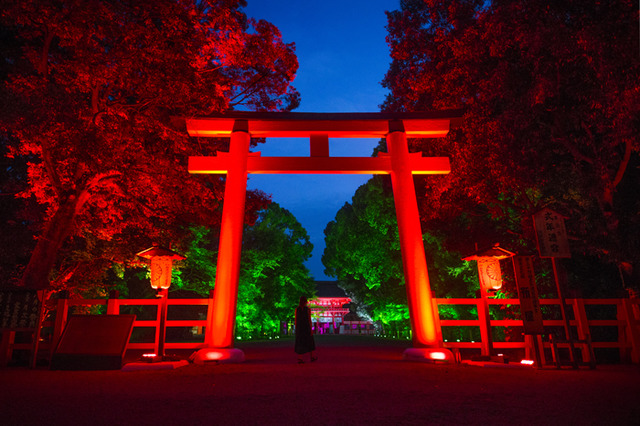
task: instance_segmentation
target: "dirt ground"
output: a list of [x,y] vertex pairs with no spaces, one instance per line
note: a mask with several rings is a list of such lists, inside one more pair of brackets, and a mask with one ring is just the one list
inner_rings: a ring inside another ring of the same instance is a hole
[[252,342],[237,345],[245,351],[246,360],[243,364],[192,365],[173,370],[123,372],[119,371],[52,371],[45,369],[12,368],[0,370],[0,423],[4,425],[39,425],[50,424],[81,425],[268,425],[272,424],[299,425],[451,424],[520,425],[640,425],[640,366],[605,365],[593,370],[572,370],[505,368],[432,364],[402,361],[401,356],[409,342],[389,342],[366,337],[321,336],[317,339],[319,360],[313,363],[297,364],[291,341]]

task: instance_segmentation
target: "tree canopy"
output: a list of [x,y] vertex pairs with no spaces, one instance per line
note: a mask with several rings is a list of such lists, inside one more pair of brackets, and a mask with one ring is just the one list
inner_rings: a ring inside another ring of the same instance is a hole
[[[471,218],[489,215],[500,220],[501,242],[520,252],[533,252],[536,245],[530,214],[548,205],[570,218],[567,222],[573,253],[620,266],[623,271],[635,270],[633,279],[638,286],[640,259],[636,236],[640,230],[638,184],[640,113],[640,63],[637,30],[637,5],[627,0],[607,2],[516,0],[402,0],[400,10],[389,13],[388,38],[393,60],[383,84],[391,91],[382,109],[389,111],[412,111],[464,107],[463,124],[443,140],[412,140],[412,150],[451,157],[452,173],[446,177],[418,179],[421,210],[426,228],[464,212]],[[497,233],[489,231],[484,241],[474,241],[488,245]]]
[[[223,180],[215,177],[191,176],[185,171],[188,155],[207,155],[228,144],[226,140],[188,138],[183,117],[200,116],[240,107],[261,110],[288,110],[296,107],[300,97],[291,84],[298,66],[293,44],[284,44],[277,28],[268,22],[249,19],[241,12],[242,0],[175,1],[171,0],[126,2],[122,1],[64,0],[43,2],[30,0],[18,2],[2,0],[1,5],[3,48],[0,130],[13,141],[8,156],[28,159],[28,185],[18,196],[34,199],[46,208],[42,229],[20,283],[38,289],[67,280],[79,267],[70,256],[60,256],[60,250],[76,246],[99,248],[88,257],[101,259],[107,263],[124,259],[154,241],[164,243],[180,238],[181,228],[191,224],[217,225]],[[248,193],[247,211],[249,223],[267,201],[261,193]],[[108,250],[104,242],[115,243]]]
[[43,209],[32,199],[17,198],[13,195],[27,189],[27,158],[11,158],[7,156],[10,140],[0,137],[0,155],[2,159],[0,166],[0,223],[2,227],[0,234],[0,276],[4,277],[4,282],[17,282],[21,276],[15,265],[25,265],[35,244],[33,234],[37,232],[41,224]]

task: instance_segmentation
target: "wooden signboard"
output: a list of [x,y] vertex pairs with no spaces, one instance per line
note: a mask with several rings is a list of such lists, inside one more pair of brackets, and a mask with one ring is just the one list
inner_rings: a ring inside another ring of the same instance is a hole
[[51,370],[108,370],[121,369],[127,344],[130,338],[136,316],[132,315],[74,315],[69,317],[64,331],[51,360]]
[[571,257],[566,230],[564,222],[564,217],[550,209],[546,208],[533,215],[539,253],[541,258],[569,258]]
[[0,329],[37,329],[40,303],[36,290],[0,290]]
[[15,333],[18,331],[29,331],[33,333],[31,360],[30,364],[31,368],[35,367],[38,350],[44,306],[41,302],[45,297],[44,291],[41,291],[39,296],[37,290],[16,289],[11,290],[0,290],[0,330],[4,330],[0,344],[0,366],[6,366],[10,361],[12,356]]
[[513,261],[520,305],[521,313],[525,334],[544,334],[544,329],[541,309],[539,303],[532,258],[531,256],[513,256]]

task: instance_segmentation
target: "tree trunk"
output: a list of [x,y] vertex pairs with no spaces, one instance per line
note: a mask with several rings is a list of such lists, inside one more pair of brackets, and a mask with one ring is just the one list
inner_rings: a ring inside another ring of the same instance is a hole
[[74,196],[70,196],[59,206],[40,237],[30,259],[19,284],[24,287],[36,289],[44,289],[50,286],[49,274],[54,267],[58,253],[65,239],[70,235],[73,228],[73,223],[79,207],[79,197]]

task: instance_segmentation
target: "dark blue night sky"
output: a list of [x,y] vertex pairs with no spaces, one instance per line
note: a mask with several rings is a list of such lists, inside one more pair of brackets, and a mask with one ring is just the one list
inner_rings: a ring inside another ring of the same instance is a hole
[[[302,1],[280,0],[249,0],[245,11],[248,16],[269,21],[279,28],[286,43],[295,42],[299,68],[294,85],[301,93],[302,103],[296,112],[376,112],[384,99],[386,91],[380,84],[390,62],[389,51],[385,41],[386,11],[398,9],[399,0]],[[321,260],[324,247],[324,228],[334,217],[339,208],[349,201],[357,188],[369,179],[369,175],[250,175],[248,187],[262,190],[272,195],[273,200],[292,212],[309,233],[314,247],[313,256],[307,264],[316,280],[327,280]],[[281,139],[273,138],[257,148],[266,156],[309,156],[309,142],[304,139]],[[330,139],[330,156],[370,156],[378,139]]]

